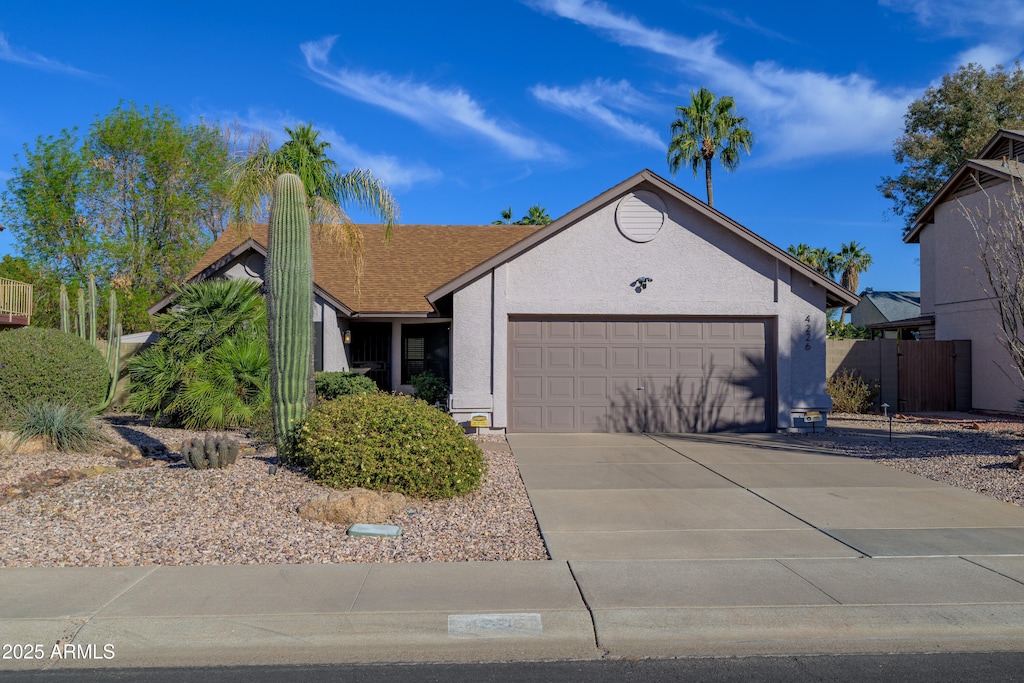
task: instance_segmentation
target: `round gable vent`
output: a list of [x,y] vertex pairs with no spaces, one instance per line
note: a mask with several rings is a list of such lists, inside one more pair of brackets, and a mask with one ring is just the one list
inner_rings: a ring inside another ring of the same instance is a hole
[[616,208],[615,218],[618,229],[627,238],[635,242],[647,242],[653,240],[660,231],[664,224],[666,211],[665,205],[661,198],[653,192],[641,190],[632,193],[620,200]]

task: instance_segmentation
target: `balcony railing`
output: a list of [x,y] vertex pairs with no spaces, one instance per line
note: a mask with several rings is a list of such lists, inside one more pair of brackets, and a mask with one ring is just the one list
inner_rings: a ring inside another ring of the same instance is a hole
[[30,324],[33,298],[32,291],[32,285],[8,279],[0,278],[0,326],[26,326]]

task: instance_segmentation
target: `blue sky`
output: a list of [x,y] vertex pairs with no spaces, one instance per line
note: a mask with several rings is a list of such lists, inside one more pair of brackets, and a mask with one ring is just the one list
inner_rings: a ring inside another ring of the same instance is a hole
[[[518,218],[533,204],[542,204],[556,218],[646,167],[670,179],[700,199],[706,199],[703,181],[684,168],[672,179],[665,162],[670,123],[693,91],[705,85],[718,95],[732,95],[757,139],[735,174],[714,165],[715,207],[783,248],[799,242],[836,249],[849,239],[861,242],[876,262],[861,278],[861,288],[918,290],[917,247],[901,243],[901,219],[887,215],[889,205],[875,189],[881,176],[897,173],[890,153],[908,103],[962,63],[1011,64],[1024,49],[1024,1],[1008,0],[971,4],[953,0],[881,0],[877,2],[765,2],[525,0],[351,3],[187,3],[7,2],[0,13],[0,182],[6,182],[24,143],[76,126],[83,130],[122,101],[169,106],[185,121],[232,122],[268,130],[279,143],[284,127],[309,121],[322,131],[342,168],[369,167],[390,186],[400,203],[402,223],[489,224],[510,204]],[[10,231],[0,232],[0,255],[18,252]]]

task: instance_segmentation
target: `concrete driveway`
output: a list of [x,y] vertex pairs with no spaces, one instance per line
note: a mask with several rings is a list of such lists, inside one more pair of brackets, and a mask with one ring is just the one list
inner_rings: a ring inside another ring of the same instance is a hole
[[1002,555],[1024,553],[1024,509],[870,461],[836,454],[780,435],[513,434],[508,437],[553,559],[577,560],[612,559],[747,559]]
[[782,435],[517,434],[508,437],[553,559],[567,562],[592,615],[599,644],[610,651],[649,656],[670,656],[682,647],[690,654],[793,652],[805,647],[818,651],[869,651],[884,637],[887,648],[996,649],[1017,645],[1024,612],[1024,509],[865,460],[839,455]]

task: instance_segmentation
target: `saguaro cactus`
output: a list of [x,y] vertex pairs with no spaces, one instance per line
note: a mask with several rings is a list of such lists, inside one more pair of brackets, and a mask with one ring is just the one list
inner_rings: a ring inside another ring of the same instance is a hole
[[268,335],[270,370],[271,414],[279,460],[284,463],[291,458],[296,427],[305,416],[313,395],[312,315],[313,301],[312,251],[309,217],[304,186],[298,176],[284,173],[275,181],[270,212],[266,271]]

